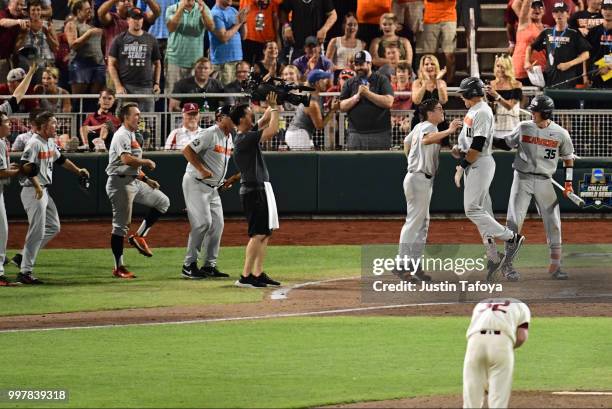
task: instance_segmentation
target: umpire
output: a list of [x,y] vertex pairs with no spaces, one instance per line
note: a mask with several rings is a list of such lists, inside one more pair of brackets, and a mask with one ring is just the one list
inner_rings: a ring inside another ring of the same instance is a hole
[[269,179],[269,175],[260,146],[260,142],[266,142],[273,138],[278,132],[279,126],[279,115],[277,103],[277,95],[271,91],[266,98],[269,107],[254,127],[254,116],[249,105],[243,104],[235,106],[230,113],[230,117],[237,129],[237,134],[234,140],[234,160],[241,174],[241,184],[240,193],[241,201],[248,223],[248,234],[250,238],[246,248],[244,268],[240,279],[235,282],[236,286],[246,288],[258,288],[270,286],[279,286],[280,283],[272,279],[263,271],[263,267],[266,250],[273,229],[278,229],[278,218],[274,196]]

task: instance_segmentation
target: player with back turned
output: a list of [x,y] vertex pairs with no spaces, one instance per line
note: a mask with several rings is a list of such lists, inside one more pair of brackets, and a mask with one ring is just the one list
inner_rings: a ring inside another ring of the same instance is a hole
[[[514,130],[503,139],[495,139],[495,146],[508,150],[517,147],[517,153],[513,162],[514,174],[507,214],[507,226],[515,232],[520,233],[532,196],[540,210],[550,251],[550,261],[549,272],[554,279],[564,280],[568,278],[567,274],[561,270],[561,224],[559,204],[551,179],[557,169],[558,160],[562,158],[565,169],[565,197],[572,191],[574,154],[571,138],[566,130],[551,120],[555,102],[549,97],[542,95],[533,98],[528,108],[532,113],[534,119],[521,122]],[[521,275],[514,270],[511,260],[506,260],[501,268],[503,274],[509,281],[517,281]],[[512,243],[507,243],[506,251],[512,251],[509,247]]]
[[[493,216],[492,204],[489,192],[489,188],[495,174],[495,162],[492,156],[492,146],[494,130],[494,119],[493,112],[484,99],[485,91],[484,83],[478,78],[469,77],[461,81],[458,91],[468,109],[458,141],[458,146],[452,149],[460,152],[462,159],[460,165],[456,166],[455,183],[459,189],[462,177],[464,181],[464,208],[466,216],[476,225],[484,243],[488,260],[488,277],[497,271],[505,260],[512,261],[524,241],[524,237],[497,222]],[[502,239],[509,244],[506,255],[498,253],[495,239]]]

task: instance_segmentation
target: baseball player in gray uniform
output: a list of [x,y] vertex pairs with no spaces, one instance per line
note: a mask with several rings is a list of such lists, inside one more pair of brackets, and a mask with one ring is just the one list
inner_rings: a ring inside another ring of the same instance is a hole
[[[528,108],[532,113],[534,119],[521,122],[514,130],[498,143],[496,138],[495,146],[506,149],[517,148],[517,153],[513,163],[514,175],[507,214],[507,226],[515,232],[520,232],[530,203],[533,197],[541,214],[550,251],[550,261],[549,272],[554,279],[564,280],[569,277],[561,268],[561,224],[559,204],[555,190],[550,180],[556,171],[559,158],[563,160],[565,171],[565,196],[573,191],[572,183],[573,179],[574,151],[572,142],[568,132],[563,128],[551,120],[555,102],[549,97],[542,95],[533,98]],[[517,281],[521,275],[512,267],[512,260],[506,259],[501,268],[503,275],[510,281]],[[506,252],[512,252],[512,243],[506,243]]]
[[[233,151],[232,132],[235,128],[229,116],[232,106],[222,106],[217,109],[216,118],[216,125],[200,131],[196,137],[183,149],[183,154],[188,162],[182,184],[188,216],[191,228],[187,246],[187,251],[182,269],[182,277],[189,279],[200,279],[208,277],[230,277],[217,269],[216,265],[224,224],[222,204],[218,191],[224,184],[229,161]],[[202,249],[204,264],[202,270],[198,269],[197,262],[199,249]]]
[[437,126],[444,121],[444,111],[438,100],[430,99],[423,102],[419,107],[422,118],[427,118],[422,122],[417,124],[404,140],[404,151],[407,157],[407,173],[403,182],[403,187],[407,204],[406,219],[401,231],[400,237],[399,256],[406,257],[412,262],[396,273],[405,280],[405,273],[410,272],[410,280],[414,282],[431,280],[430,276],[423,273],[419,259],[423,255],[429,226],[429,209],[431,198],[434,178],[438,170],[439,156],[442,140],[452,134],[461,127],[461,119],[455,119],[445,131],[439,132]]
[[129,236],[128,241],[133,246],[142,254],[148,257],[153,255],[146,242],[145,238],[153,225],[169,208],[170,202],[167,196],[159,190],[159,182],[147,177],[141,170],[141,166],[154,171],[156,164],[151,160],[142,158],[142,149],[136,139],[135,132],[138,128],[140,120],[140,111],[136,103],[127,103],[119,110],[119,118],[122,122],[122,126],[114,133],[109,152],[109,163],[105,171],[109,176],[106,186],[106,191],[112,205],[113,215],[111,241],[111,248],[114,256],[115,266],[113,270],[113,275],[118,278],[130,279],[137,277],[126,268],[123,261],[124,239],[128,232],[131,221],[133,202],[139,203],[151,208],[136,233]]
[[29,226],[22,255],[22,260],[20,264],[20,272],[17,277],[17,281],[26,284],[42,284],[41,280],[37,279],[32,273],[38,252],[60,231],[60,221],[56,206],[47,189],[51,185],[54,164],[58,164],[76,175],[90,177],[87,169],[78,167],[71,161],[61,154],[54,140],[56,136],[57,121],[53,113],[45,111],[37,115],[35,120],[37,132],[27,144],[21,158],[21,164],[34,163],[39,169],[37,177],[42,188],[42,195],[32,179],[24,176],[20,177],[21,191],[21,200],[28,217]]
[[[512,260],[516,255],[524,241],[524,237],[497,222],[493,216],[491,199],[489,193],[489,188],[494,176],[495,168],[495,162],[492,156],[492,146],[494,130],[494,114],[484,99],[485,91],[484,83],[478,78],[474,77],[468,77],[461,81],[460,86],[458,90],[468,110],[464,120],[464,125],[458,139],[458,147],[462,157],[461,163],[456,168],[455,183],[459,189],[464,178],[464,208],[466,215],[477,227],[485,245],[488,261],[488,278],[498,270],[505,259]],[[501,239],[511,244],[505,254],[498,253],[495,239]]]

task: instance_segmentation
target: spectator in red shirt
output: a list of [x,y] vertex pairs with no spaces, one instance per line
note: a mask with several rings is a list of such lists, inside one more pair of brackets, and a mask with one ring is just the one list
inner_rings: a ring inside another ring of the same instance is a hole
[[[7,83],[0,84],[0,95],[12,95],[21,82],[26,76],[25,71],[21,68],[16,68],[11,70],[10,70],[7,76]],[[14,113],[27,113],[34,109],[38,108],[40,102],[36,99],[23,99],[18,106],[18,110]],[[32,87],[29,87],[25,95],[31,95],[34,93]]]
[[5,78],[11,68],[11,58],[15,49],[16,40],[21,31],[28,31],[31,24],[23,12],[26,6],[25,0],[9,0],[8,7],[0,11],[0,78]]
[[[115,93],[112,89],[104,88],[100,94],[99,101],[99,107],[96,112],[88,115],[80,129],[80,135],[84,147],[93,150],[99,145],[103,143],[108,151],[115,130],[121,126],[121,121],[112,113],[116,100]],[[96,138],[100,138],[102,143],[97,143]]]

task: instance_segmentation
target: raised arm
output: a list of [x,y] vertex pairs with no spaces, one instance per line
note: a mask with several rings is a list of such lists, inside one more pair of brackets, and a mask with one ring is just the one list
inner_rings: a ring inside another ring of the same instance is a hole
[[266,100],[270,108],[270,120],[269,124],[262,133],[261,142],[266,142],[272,139],[276,135],[278,134],[279,128],[279,112],[277,102],[277,96],[275,92],[270,92],[267,97]]
[[28,89],[32,79],[37,70],[37,65],[33,63],[30,67],[28,72],[26,76],[16,88],[12,95],[16,100],[17,103],[20,103],[26,93]]
[[110,14],[111,10],[116,4],[119,0],[107,0],[99,7],[97,12],[98,18],[100,22],[103,27],[109,26],[112,22],[112,18]]

